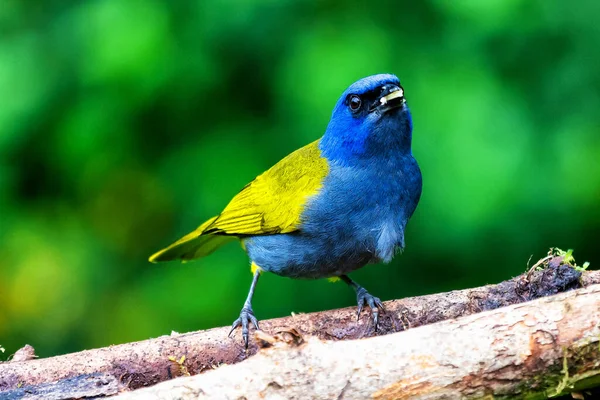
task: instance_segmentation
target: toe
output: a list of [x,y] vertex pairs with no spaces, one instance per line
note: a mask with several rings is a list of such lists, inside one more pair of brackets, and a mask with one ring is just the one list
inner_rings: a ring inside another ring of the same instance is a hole
[[241,318],[238,318],[233,322],[232,327],[228,335],[228,337],[231,337],[231,335],[234,331],[235,329],[241,325]]
[[372,316],[373,321],[375,330],[377,330],[378,326],[378,320],[380,309],[383,313],[384,310],[383,305],[380,299],[371,295],[367,300],[369,306],[371,310]]
[[242,319],[242,335],[245,345],[246,349],[248,346],[249,329],[248,326],[249,326],[248,321],[248,315],[244,315],[244,316]]
[[376,297],[369,295],[366,300],[369,306],[372,310],[383,309],[383,305],[380,299]]
[[249,315],[251,321],[257,331],[258,329],[259,331],[259,327],[257,318],[252,314]]
[[368,304],[367,301],[368,292],[363,288],[361,287],[357,292],[357,302],[358,306],[357,311],[357,320],[358,320],[365,304]]
[[357,320],[361,319],[360,318],[360,315],[362,311],[363,307],[363,303],[361,302],[358,303],[357,312]]

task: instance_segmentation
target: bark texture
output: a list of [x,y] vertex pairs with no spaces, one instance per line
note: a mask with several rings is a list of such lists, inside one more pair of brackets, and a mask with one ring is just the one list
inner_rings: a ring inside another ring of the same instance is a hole
[[[190,373],[194,375],[217,367],[223,364],[235,364],[256,353],[257,345],[254,341],[247,353],[244,349],[238,331],[231,340],[227,336],[229,327],[224,327],[186,334],[176,334],[149,340],[42,359],[0,363],[0,396],[17,396],[27,394],[34,399],[37,392],[40,398],[49,398],[53,386],[57,392],[68,393],[65,389],[69,384],[78,385],[85,382],[100,388],[105,388],[104,392],[94,396],[115,394],[118,390],[136,389]],[[560,257],[547,257],[540,266],[543,270],[536,270],[499,284],[464,290],[385,302],[388,312],[381,317],[379,330],[375,332],[365,311],[360,320],[356,320],[356,307],[261,321],[261,328],[268,333],[280,333],[287,338],[299,336],[331,341],[355,339],[390,334],[419,326],[494,309],[594,284],[600,283],[600,271],[579,272]],[[267,342],[273,340],[267,335],[263,335]]]
[[348,341],[323,341],[314,337],[308,337],[305,343],[278,341],[270,348],[262,350],[254,357],[236,365],[224,366],[197,376],[182,378],[118,396],[118,400],[164,399],[347,399],[415,399],[526,398],[545,398],[600,383],[600,284],[591,287],[500,309],[380,337]]

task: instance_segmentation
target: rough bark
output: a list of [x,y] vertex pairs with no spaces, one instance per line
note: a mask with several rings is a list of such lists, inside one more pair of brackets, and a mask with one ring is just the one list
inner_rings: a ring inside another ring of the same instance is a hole
[[224,366],[197,376],[182,378],[118,396],[118,400],[164,399],[315,399],[422,399],[541,398],[600,384],[600,284],[590,287],[521,304],[425,326],[386,336],[350,341],[324,341],[311,336],[302,344],[276,341],[272,347],[262,350],[254,357],[236,365]]
[[[84,381],[106,390],[94,396],[113,394],[118,390],[134,389],[155,384],[189,372],[194,375],[221,365],[237,363],[256,353],[257,347],[253,342],[248,352],[244,351],[239,335],[231,339],[227,337],[229,327],[223,327],[188,334],[165,336],[154,339],[49,358],[17,362],[0,363],[0,396],[41,393],[39,386],[43,384],[44,398],[49,398],[50,382],[64,394],[67,383],[79,385]],[[354,307],[311,314],[303,314],[290,317],[261,321],[261,328],[266,332],[272,333],[289,331],[292,327],[305,337],[312,336],[319,339],[336,341],[361,338],[398,332],[406,329],[519,303],[583,286],[600,283],[600,271],[590,271],[583,274],[563,262],[562,257],[546,258],[542,270],[522,275],[503,283],[478,288],[404,299],[388,301],[385,305],[388,311],[381,319],[379,330],[375,332],[366,313],[357,321]]]

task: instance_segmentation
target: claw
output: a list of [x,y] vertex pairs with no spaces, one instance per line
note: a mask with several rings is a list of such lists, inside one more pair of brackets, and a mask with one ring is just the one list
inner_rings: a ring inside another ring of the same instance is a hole
[[228,335],[228,337],[231,337],[232,334],[237,327],[240,326],[241,322],[241,318],[239,318],[235,320],[232,325],[232,329],[230,331]]
[[359,299],[358,301],[357,317],[357,321],[361,320],[360,319],[360,315],[362,311],[363,307],[363,305]]
[[374,325],[375,330],[377,330],[378,324],[379,310],[383,313],[386,311],[380,299],[368,293],[364,288],[360,287],[357,291],[357,295],[358,309],[357,317],[359,318],[364,305],[368,305],[371,310],[371,313]]
[[232,325],[232,328],[228,336],[230,337],[236,328],[242,326],[242,336],[246,350],[248,348],[249,340],[249,320],[258,331],[258,321],[254,315],[251,307],[245,307],[241,310],[240,317],[235,320]]
[[250,319],[254,326],[256,330],[259,330],[258,320],[256,318],[252,313],[250,316]]

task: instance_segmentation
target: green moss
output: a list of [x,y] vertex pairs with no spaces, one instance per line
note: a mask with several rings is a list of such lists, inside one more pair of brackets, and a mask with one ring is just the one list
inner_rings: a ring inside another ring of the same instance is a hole
[[583,272],[589,267],[590,263],[586,261],[582,266],[578,266],[575,262],[575,259],[573,255],[574,249],[568,249],[567,251],[557,248],[551,248],[549,254],[550,255],[563,257],[563,263],[570,265],[577,270]]
[[[576,343],[569,348],[564,348],[563,353],[564,355],[561,363],[549,367],[544,373],[523,382],[509,395],[496,396],[495,399],[502,400],[514,399],[533,400],[538,400],[558,397],[569,393],[582,391],[592,388],[600,386],[600,337],[596,338],[586,339]],[[583,373],[574,373],[573,366],[579,367],[593,362],[593,367]]]
[[569,388],[569,371],[568,366],[567,353],[566,348],[563,348],[563,367],[561,371],[563,375],[563,377],[556,388],[553,396],[556,396],[563,392],[568,386]]

